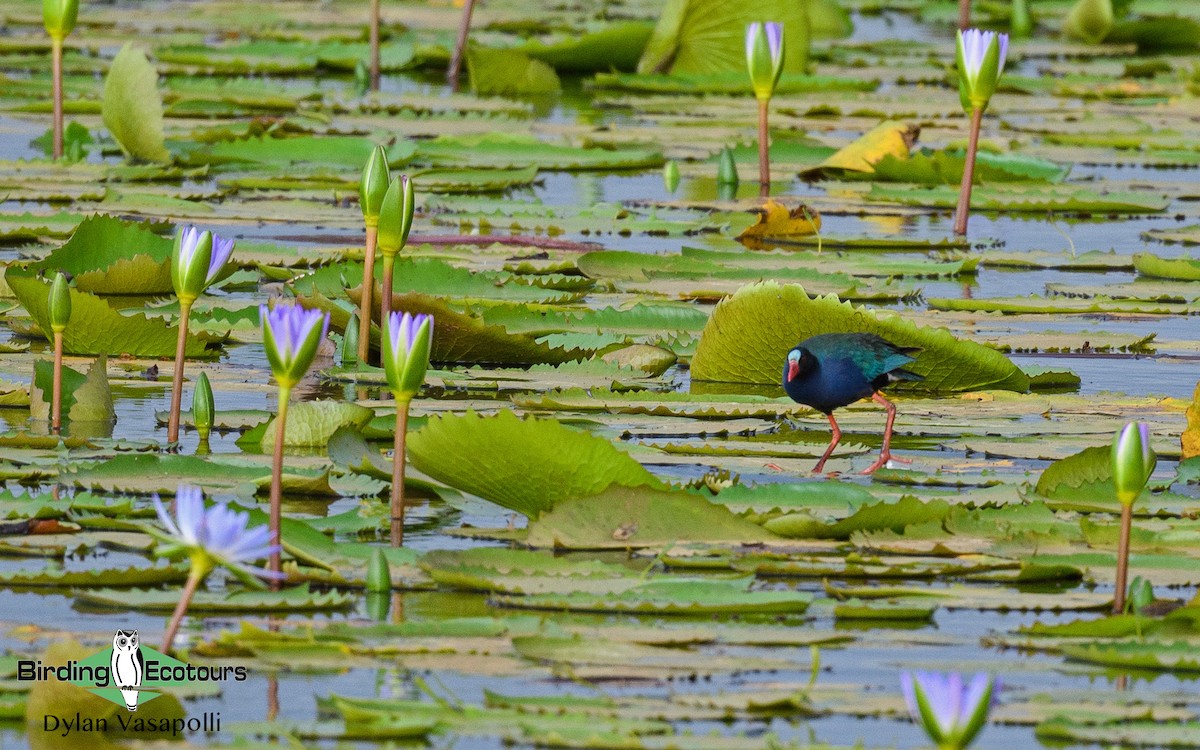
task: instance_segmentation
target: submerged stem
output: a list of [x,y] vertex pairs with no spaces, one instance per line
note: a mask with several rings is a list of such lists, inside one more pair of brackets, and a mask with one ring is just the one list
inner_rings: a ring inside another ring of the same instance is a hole
[[404,491],[404,482],[406,458],[405,448],[408,416],[410,402],[397,400],[396,426],[394,442],[391,511],[391,543],[393,547],[403,546],[405,508]]
[[377,226],[366,225],[366,240],[364,262],[364,274],[361,289],[361,300],[359,318],[358,361],[363,364],[369,364],[368,358],[370,345],[370,329],[373,311],[372,303],[374,270],[377,239]]
[[971,121],[968,148],[965,156],[963,177],[960,189],[960,195],[955,215],[954,230],[955,235],[965,235],[967,230],[975,164],[983,113],[983,109],[979,108],[973,111]]
[[186,612],[204,576],[194,571],[188,578],[177,605],[170,619],[164,638],[162,648],[162,653],[169,653],[173,642]]
[[51,409],[52,407],[51,427],[52,433],[56,435],[61,433],[62,395],[63,337],[62,331],[53,333],[54,354],[52,396]]
[[380,87],[381,72],[380,65],[380,0],[371,0],[370,7],[369,41],[370,51],[370,89],[377,92]]
[[63,73],[62,69],[63,55],[63,43],[61,39],[52,38],[52,87],[53,109],[53,159],[57,161],[63,157],[64,145],[63,104]]
[[474,0],[465,0],[456,43],[447,73],[447,80],[452,90],[457,92],[459,85],[459,79],[463,56],[465,52],[469,34],[471,18],[474,6]]
[[[278,397],[278,408],[275,424],[276,429],[272,467],[272,478],[269,499],[269,522],[270,542],[275,548],[270,557],[269,569],[274,572],[281,572],[281,505],[282,489],[281,485],[284,439],[288,406],[290,395],[290,388],[280,387]],[[273,579],[270,584],[272,590],[279,590],[282,582],[278,579]]]
[[769,169],[769,158],[768,99],[758,99],[759,176],[760,188],[760,197],[768,197],[771,181]]
[[1123,504],[1122,508],[1119,541],[1117,555],[1116,588],[1114,597],[1113,614],[1120,614],[1124,611],[1130,549],[1130,540],[1132,521],[1132,505]]
[[167,442],[171,444],[177,442],[179,430],[186,342],[189,324],[190,304],[181,302],[180,307],[179,333],[178,337],[172,385],[172,394],[169,414]]

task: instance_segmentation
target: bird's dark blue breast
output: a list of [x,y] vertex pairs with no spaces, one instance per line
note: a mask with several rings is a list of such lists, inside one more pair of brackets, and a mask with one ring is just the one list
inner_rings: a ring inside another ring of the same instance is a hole
[[791,399],[826,413],[872,395],[876,388],[865,378],[861,369],[849,356],[834,356],[819,357],[810,369],[789,383],[787,376],[788,368],[785,362],[783,377],[785,390]]

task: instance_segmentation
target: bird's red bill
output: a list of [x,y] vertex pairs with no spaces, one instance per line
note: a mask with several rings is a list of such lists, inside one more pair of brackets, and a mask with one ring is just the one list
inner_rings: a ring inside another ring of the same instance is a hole
[[794,360],[789,360],[788,365],[788,380],[789,382],[793,380],[797,377],[799,370],[799,362]]

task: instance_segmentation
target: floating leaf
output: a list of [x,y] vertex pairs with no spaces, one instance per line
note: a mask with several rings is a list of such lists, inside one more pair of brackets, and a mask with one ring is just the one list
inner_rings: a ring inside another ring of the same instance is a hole
[[562,88],[559,79],[552,66],[514,49],[492,49],[471,43],[467,50],[467,68],[472,92],[479,95],[531,95],[556,93]]
[[[62,415],[73,423],[101,422],[110,423],[115,417],[111,391],[106,371],[108,358],[102,355],[93,362],[86,375],[64,366],[62,370]],[[35,363],[34,376],[31,386],[30,416],[35,419],[47,421],[50,417],[53,381],[53,365],[51,361],[40,360]]]
[[660,491],[652,488],[615,485],[595,495],[561,501],[531,524],[526,543],[534,547],[581,549],[632,548],[691,542],[749,544],[773,539],[775,535],[731,512],[725,507],[688,493]]
[[[662,487],[662,482],[608,440],[565,426],[553,419],[520,418],[507,409],[487,418],[470,411],[464,414],[433,417],[425,427],[408,436],[408,450],[413,466],[435,479],[534,519],[565,500],[592,496],[612,485]],[[470,462],[461,460],[469,454]]]
[[767,200],[760,210],[757,223],[747,228],[738,236],[738,240],[747,243],[761,242],[768,238],[786,238],[818,234],[822,223],[820,216],[813,210],[802,204],[793,209],[773,200]]
[[494,600],[498,606],[523,609],[652,615],[657,616],[698,616],[762,614],[799,614],[805,612],[812,600],[812,595],[804,592],[749,590],[746,582],[696,579],[664,579],[643,584],[617,594],[599,596],[582,593],[563,595],[497,596]]
[[[189,612],[203,613],[297,612],[339,610],[352,607],[357,597],[333,591],[313,593],[306,584],[277,591],[198,592],[189,606]],[[76,601],[89,607],[161,613],[169,613],[177,606],[179,598],[178,592],[169,590],[157,591],[100,589],[78,593]]]
[[568,171],[654,168],[661,167],[665,160],[660,151],[637,149],[578,148],[543,141],[526,134],[493,132],[484,134],[459,136],[443,135],[419,144],[416,159],[429,162],[436,166],[462,166],[517,169],[533,166],[543,170],[559,170]]
[[876,164],[886,157],[904,160],[908,158],[910,149],[917,139],[920,129],[916,125],[890,120],[881,123],[853,142],[828,157],[818,165],[801,173],[806,176],[819,176],[844,172],[873,173]]
[[[292,447],[324,448],[337,430],[343,427],[358,429],[365,427],[375,416],[374,410],[355,403],[322,400],[298,402],[289,406],[284,436],[284,445]],[[276,435],[276,418],[272,419],[257,429],[249,431],[237,441],[240,446],[267,451],[274,447]]]
[[173,241],[153,231],[148,224],[128,222],[106,215],[94,215],[84,219],[67,242],[40,261],[30,265],[29,269],[50,275],[59,270],[72,274],[75,287],[82,291],[98,294],[157,295],[174,293],[169,270]]

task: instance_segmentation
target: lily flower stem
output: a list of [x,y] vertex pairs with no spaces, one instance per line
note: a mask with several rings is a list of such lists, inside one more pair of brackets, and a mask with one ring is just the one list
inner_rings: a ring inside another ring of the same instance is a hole
[[967,231],[976,157],[983,113],[983,109],[975,109],[972,114],[969,137],[969,141],[964,163],[964,169],[959,199],[955,215],[954,230],[955,235],[965,235]]
[[[269,571],[281,572],[281,554],[279,546],[281,542],[281,516],[283,452],[287,413],[291,388],[280,387],[278,398],[278,408],[275,424],[275,438],[272,467],[272,478],[269,499],[269,522],[270,544],[276,546],[269,559]],[[282,585],[279,579],[273,579],[270,584],[272,590],[278,591]]]
[[469,35],[471,18],[473,11],[475,0],[465,0],[456,43],[447,73],[447,79],[452,91],[457,92],[459,87],[459,77],[463,58]]
[[1130,549],[1130,540],[1132,521],[1132,505],[1122,505],[1121,521],[1117,554],[1117,566],[1113,610],[1113,614],[1120,614],[1124,611]]
[[186,612],[201,582],[205,576],[194,570],[188,578],[179,600],[170,620],[165,634],[161,651],[165,653],[170,653],[171,647]]
[[405,509],[404,492],[404,484],[406,457],[405,449],[408,417],[410,402],[406,400],[397,402],[396,425],[394,443],[391,509],[391,543],[393,547],[403,546]]
[[54,350],[54,358],[52,392],[52,410],[51,427],[53,434],[58,435],[61,431],[62,391],[63,332],[55,332],[53,336]]
[[380,87],[381,72],[380,61],[380,25],[381,21],[380,0],[371,0],[370,9],[369,43],[370,49],[370,89],[377,92]]
[[386,330],[391,309],[395,255],[383,257],[383,268],[382,291],[380,301],[381,314],[380,318],[381,322],[381,330]]
[[62,70],[63,48],[63,40],[51,38],[52,74],[53,122],[53,159],[57,161],[63,157],[64,144],[63,107],[63,74]]
[[759,151],[759,169],[760,197],[768,197],[771,181],[769,169],[769,144],[768,113],[769,99],[758,99],[758,129]]
[[171,406],[169,411],[167,444],[177,443],[179,430],[186,343],[189,325],[190,303],[180,303],[180,310],[179,331],[173,377]]
[[967,30],[970,26],[971,8],[971,0],[959,0],[959,13],[958,28],[961,30]]
[[377,227],[368,225],[366,229],[366,238],[363,282],[361,288],[361,301],[359,317],[358,361],[363,364],[369,364],[368,359],[370,347],[370,329],[373,311],[372,298],[374,283],[374,272],[377,238]]

